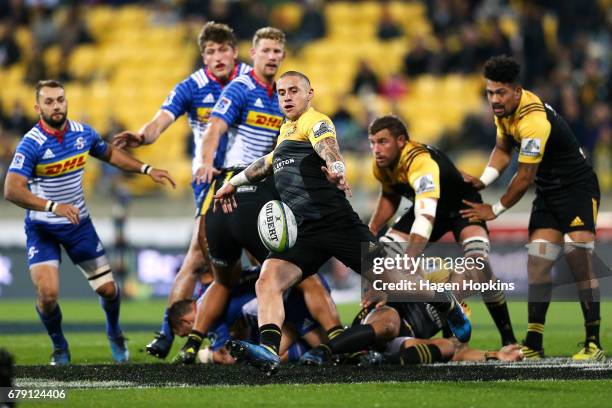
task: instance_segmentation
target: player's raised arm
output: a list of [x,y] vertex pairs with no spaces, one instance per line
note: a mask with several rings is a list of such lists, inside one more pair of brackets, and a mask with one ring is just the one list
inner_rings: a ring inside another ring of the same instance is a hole
[[328,137],[317,142],[313,145],[315,152],[325,161],[326,165],[321,167],[329,182],[336,185],[341,190],[345,191],[348,196],[352,196],[352,193],[346,177],[346,168],[343,157],[340,152],[339,146],[335,137]]
[[138,132],[125,131],[113,136],[112,145],[118,148],[130,147],[133,148],[154,143],[167,128],[174,122],[174,118],[171,113],[165,110],[161,109],[156,114],[151,121],[147,122]]
[[176,188],[176,183],[166,170],[158,169],[144,163],[133,157],[126,152],[113,146],[109,146],[105,154],[98,157],[102,160],[106,161],[110,164],[125,171],[145,174],[151,177],[153,181],[159,184],[166,185],[168,182],[174,188]]
[[213,211],[217,211],[218,207],[222,209],[224,213],[232,212],[237,206],[234,196],[237,187],[246,184],[257,182],[262,180],[273,173],[272,160],[272,153],[258,159],[241,172],[235,175],[226,183],[221,187],[213,197],[214,201],[213,206]]

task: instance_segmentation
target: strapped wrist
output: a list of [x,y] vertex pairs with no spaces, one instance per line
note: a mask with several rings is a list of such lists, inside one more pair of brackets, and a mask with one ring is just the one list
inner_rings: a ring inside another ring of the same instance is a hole
[[145,163],[143,163],[141,167],[140,172],[143,174],[150,175],[150,174],[153,169],[153,167],[152,166]]

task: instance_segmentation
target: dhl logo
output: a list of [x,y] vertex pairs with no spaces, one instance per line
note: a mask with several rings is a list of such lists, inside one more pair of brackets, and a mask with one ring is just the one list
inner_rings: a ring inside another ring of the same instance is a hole
[[282,117],[253,111],[249,111],[248,116],[247,114],[246,124],[253,126],[265,128],[273,130],[277,130],[281,127],[283,119]]
[[213,108],[199,107],[196,112],[197,116],[197,120],[202,123],[208,123],[212,109]]
[[41,164],[36,166],[36,175],[40,176],[53,177],[60,176],[64,174],[78,170],[85,166],[87,158],[88,153],[84,153],[79,155],[73,156],[57,162],[46,164]]

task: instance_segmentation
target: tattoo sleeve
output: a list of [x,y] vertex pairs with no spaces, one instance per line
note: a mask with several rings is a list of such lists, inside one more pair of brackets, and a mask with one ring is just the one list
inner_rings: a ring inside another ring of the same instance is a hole
[[273,169],[272,164],[267,161],[267,155],[258,159],[247,167],[244,171],[247,178],[250,182],[254,182],[262,180],[267,176],[271,174]]
[[339,150],[339,146],[336,139],[333,137],[328,137],[316,143],[313,147],[317,154],[325,161],[328,168],[331,168],[331,165],[336,162],[344,162],[343,158]]

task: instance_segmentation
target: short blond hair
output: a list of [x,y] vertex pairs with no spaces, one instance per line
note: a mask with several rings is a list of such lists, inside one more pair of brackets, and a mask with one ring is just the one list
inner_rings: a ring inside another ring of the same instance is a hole
[[256,31],[253,37],[253,47],[256,47],[260,40],[265,39],[274,40],[280,42],[284,45],[286,41],[285,33],[279,29],[272,27],[264,27]]

